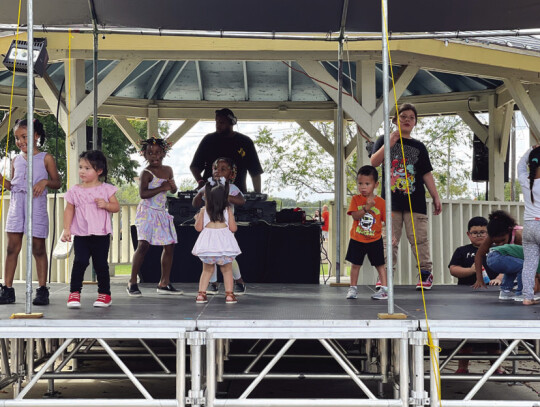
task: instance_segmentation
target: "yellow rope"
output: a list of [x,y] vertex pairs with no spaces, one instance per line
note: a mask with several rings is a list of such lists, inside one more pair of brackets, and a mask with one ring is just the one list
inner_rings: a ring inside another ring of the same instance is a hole
[[[441,400],[441,385],[440,372],[437,354],[441,352],[441,348],[434,345],[431,332],[429,326],[427,311],[423,285],[421,284],[422,299],[425,317],[428,340],[428,346],[430,350],[430,359],[433,371],[436,371],[436,384],[439,401]],[[399,119],[395,122],[397,122],[400,139],[400,143],[402,152],[403,165],[405,172],[406,185],[412,224],[416,259],[419,272],[421,279],[421,273],[417,242],[412,206],[409,188],[409,181],[405,158],[402,135]],[[394,76],[392,65],[390,47],[388,36],[388,29],[386,24],[386,20],[384,20],[385,38],[387,45],[394,98],[396,113],[396,118],[398,115],[398,107]],[[385,14],[384,1],[381,0],[383,16]],[[391,171],[388,167],[387,171]]]
[[[14,89],[15,75],[15,71],[13,71],[12,78],[11,90],[10,99],[10,104],[8,116],[7,138],[6,141],[6,157],[8,157],[9,151],[9,137],[11,129],[11,120],[13,105]],[[16,65],[18,44],[19,29],[20,23],[21,6],[22,0],[19,0],[18,17],[16,33],[15,38],[15,44],[14,65]],[[0,220],[1,222],[3,211],[3,204],[5,187],[6,167],[4,169],[2,176],[2,188],[0,200]]]

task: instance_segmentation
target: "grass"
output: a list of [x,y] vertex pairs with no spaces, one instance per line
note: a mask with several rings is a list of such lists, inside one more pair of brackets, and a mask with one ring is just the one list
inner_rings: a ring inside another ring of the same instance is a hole
[[131,273],[131,265],[119,265],[115,266],[115,275],[130,275]]

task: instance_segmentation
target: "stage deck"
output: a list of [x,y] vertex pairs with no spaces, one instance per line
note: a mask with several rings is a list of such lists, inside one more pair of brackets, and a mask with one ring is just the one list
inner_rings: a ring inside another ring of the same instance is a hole
[[[85,321],[107,325],[113,321],[119,321],[155,324],[166,322],[177,327],[193,328],[199,323],[206,326],[210,321],[229,326],[248,321],[252,324],[278,322],[283,324],[287,321],[309,321],[313,323],[328,321],[340,321],[351,323],[355,321],[378,320],[378,313],[387,313],[387,301],[377,301],[369,299],[375,288],[368,286],[359,286],[357,300],[345,300],[347,288],[316,285],[247,284],[247,295],[239,296],[237,304],[224,304],[224,287],[220,284],[220,295],[208,297],[208,304],[195,304],[197,284],[174,284],[185,292],[182,296],[158,295],[155,290],[155,284],[140,284],[143,297],[128,297],[124,284],[116,283],[111,286],[113,305],[109,308],[94,308],[92,304],[97,295],[97,285],[85,285],[82,294],[82,309],[68,309],[66,305],[69,289],[67,284],[53,283],[50,287],[50,306],[33,306],[33,312],[44,312],[44,318],[39,320],[25,320],[25,325],[51,325],[51,320],[59,321]],[[495,287],[475,291],[467,286],[434,286],[432,290],[424,292],[429,320],[494,321],[536,321],[540,319],[540,306],[524,306],[519,302],[498,300],[499,289]],[[421,293],[412,286],[396,286],[394,300],[396,313],[405,313],[408,321],[425,320]],[[0,306],[0,326],[21,323],[21,320],[7,320],[12,314],[25,311],[25,285],[15,284],[17,303]]]

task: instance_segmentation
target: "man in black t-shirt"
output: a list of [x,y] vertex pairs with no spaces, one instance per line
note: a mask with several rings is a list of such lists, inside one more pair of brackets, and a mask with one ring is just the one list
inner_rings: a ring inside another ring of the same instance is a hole
[[[451,275],[458,279],[458,285],[467,285],[472,286],[476,281],[476,271],[474,265],[475,256],[479,246],[485,239],[487,235],[487,221],[484,217],[478,216],[470,219],[468,223],[468,228],[467,235],[471,242],[471,244],[459,247],[455,251],[448,265]],[[500,285],[503,276],[491,270],[487,265],[484,258],[484,268],[490,281],[489,282],[490,285]]]
[[225,108],[216,111],[216,132],[208,134],[203,138],[196,151],[191,164],[190,170],[201,188],[206,181],[212,174],[212,165],[215,160],[220,157],[227,157],[232,159],[237,167],[237,175],[234,183],[243,193],[247,192],[246,178],[248,171],[251,176],[255,192],[261,192],[261,175],[263,171],[253,141],[247,136],[234,131],[233,127],[238,121],[231,110]]

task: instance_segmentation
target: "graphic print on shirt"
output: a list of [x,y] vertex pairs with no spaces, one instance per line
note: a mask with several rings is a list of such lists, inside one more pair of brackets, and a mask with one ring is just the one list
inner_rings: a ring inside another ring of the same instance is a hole
[[[380,215],[380,210],[375,206],[368,210],[360,220],[356,229],[356,233],[368,237],[372,237],[375,235],[375,231],[372,229],[376,222],[376,215]],[[362,210],[362,206],[358,206],[358,210]]]
[[414,193],[416,188],[416,172],[415,167],[419,157],[419,149],[406,145],[403,146],[406,157],[406,172],[403,164],[403,160],[401,146],[396,144],[392,149],[392,153],[393,159],[391,165],[391,192],[400,192],[403,194],[407,194],[407,177],[409,182],[409,190],[410,194]]

